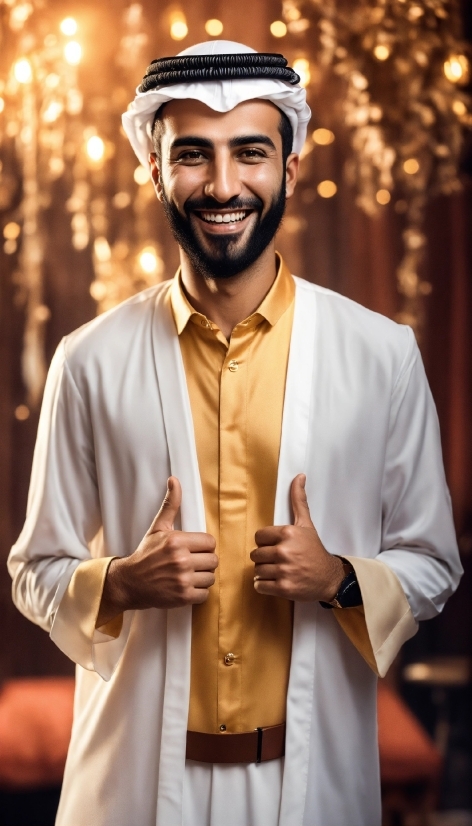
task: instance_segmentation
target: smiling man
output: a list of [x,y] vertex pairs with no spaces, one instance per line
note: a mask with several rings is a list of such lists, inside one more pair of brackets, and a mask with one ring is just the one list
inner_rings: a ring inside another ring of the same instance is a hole
[[78,664],[75,718],[57,823],[63,826],[377,826],[381,821],[376,717],[376,682],[421,621],[437,614],[458,583],[461,573],[443,470],[436,414],[412,331],[331,292],[295,278],[275,250],[275,235],[296,184],[299,158],[310,114],[299,80],[280,55],[259,54],[242,45],[221,40],[152,63],[122,123],[142,164],[150,164],[155,190],[180,249],[181,266],[173,280],[144,292],[64,339],[53,361],[45,393],[25,527],[10,557],[14,599],[21,612],[48,630],[59,647]]

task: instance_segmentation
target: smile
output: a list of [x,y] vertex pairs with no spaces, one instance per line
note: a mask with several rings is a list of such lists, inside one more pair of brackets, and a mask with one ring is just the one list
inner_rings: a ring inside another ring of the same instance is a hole
[[244,211],[239,211],[230,213],[214,212],[201,212],[197,214],[199,218],[207,223],[225,223],[223,224],[237,223],[243,221],[252,211],[246,210]]

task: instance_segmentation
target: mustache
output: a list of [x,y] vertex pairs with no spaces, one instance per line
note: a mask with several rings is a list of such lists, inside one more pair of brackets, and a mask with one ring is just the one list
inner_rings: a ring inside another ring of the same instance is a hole
[[248,198],[241,198],[236,196],[223,203],[222,203],[210,197],[188,199],[185,204],[185,211],[188,216],[191,211],[202,210],[207,211],[229,209],[233,211],[246,210],[253,210],[261,212],[263,208],[263,204],[262,200],[256,197]]

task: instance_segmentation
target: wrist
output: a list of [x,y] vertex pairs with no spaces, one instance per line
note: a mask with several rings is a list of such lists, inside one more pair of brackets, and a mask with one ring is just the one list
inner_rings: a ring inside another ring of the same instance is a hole
[[332,572],[328,589],[324,601],[331,602],[336,596],[344,579],[349,571],[345,571],[345,564],[340,556],[331,555],[331,560]]
[[99,627],[130,608],[129,590],[126,583],[126,578],[128,558],[113,558],[109,564],[103,587],[102,596],[96,627]]

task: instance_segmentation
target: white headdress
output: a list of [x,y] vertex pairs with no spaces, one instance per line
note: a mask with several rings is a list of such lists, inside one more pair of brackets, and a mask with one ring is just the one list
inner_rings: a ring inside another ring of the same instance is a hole
[[[241,102],[253,99],[261,99],[270,101],[285,113],[291,124],[293,132],[293,151],[299,154],[304,143],[311,112],[306,102],[306,91],[298,83],[299,77],[290,69],[286,68],[287,61],[280,55],[261,54],[243,44],[222,40],[198,44],[179,53],[176,60],[172,58],[154,61],[148,69],[143,83],[137,90],[136,97],[122,117],[123,128],[142,166],[147,166],[149,153],[153,151],[151,131],[156,111],[165,103],[174,99],[197,99],[217,112],[228,112]],[[178,58],[189,57],[183,68],[175,71]],[[198,60],[198,56],[223,56],[212,60]]]

